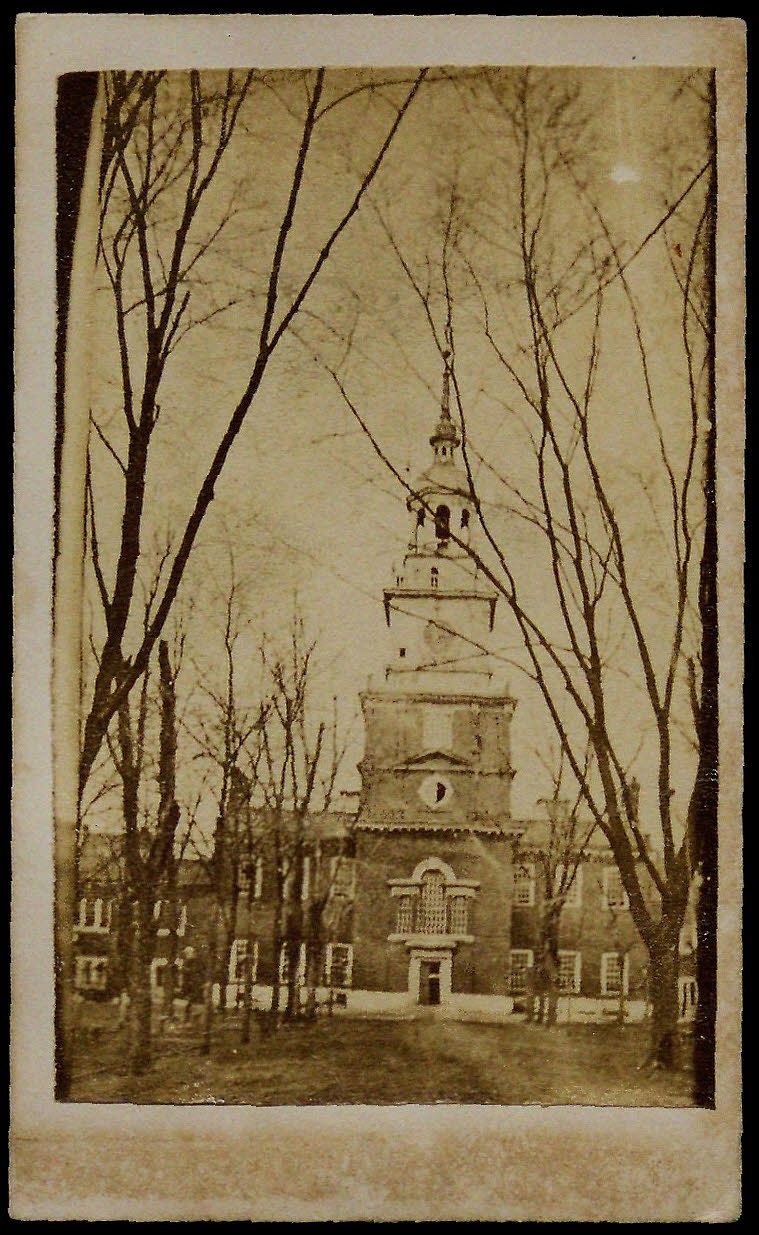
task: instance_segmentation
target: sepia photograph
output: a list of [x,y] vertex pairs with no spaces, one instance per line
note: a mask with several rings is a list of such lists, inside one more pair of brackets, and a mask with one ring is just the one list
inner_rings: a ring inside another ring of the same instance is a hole
[[58,1109],[491,1107],[716,1110],[720,905],[739,915],[738,822],[728,900],[723,886],[722,775],[738,773],[741,748],[724,748],[723,524],[721,450],[741,451],[742,387],[720,402],[717,343],[721,201],[720,78],[714,63],[549,63],[395,59],[250,68],[179,65],[156,44],[152,59],[58,73],[55,83],[55,382],[49,619],[52,633],[51,986],[52,1097]]

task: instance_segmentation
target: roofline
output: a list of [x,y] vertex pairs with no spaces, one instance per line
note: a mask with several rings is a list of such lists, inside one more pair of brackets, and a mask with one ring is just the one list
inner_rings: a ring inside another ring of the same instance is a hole
[[414,599],[419,598],[479,600],[485,601],[490,605],[489,626],[490,631],[494,629],[495,610],[498,597],[498,593],[459,589],[432,588],[408,588],[396,587],[383,589],[383,600],[387,627],[390,626],[390,611],[392,598],[397,597]]

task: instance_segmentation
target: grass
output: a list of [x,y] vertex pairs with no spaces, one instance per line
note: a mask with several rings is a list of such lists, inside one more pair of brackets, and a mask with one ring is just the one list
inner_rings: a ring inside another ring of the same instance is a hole
[[250,1044],[242,1047],[234,1015],[227,1015],[216,1027],[211,1059],[199,1055],[197,1034],[183,1030],[157,1041],[153,1069],[139,1078],[127,1074],[125,1033],[108,1026],[82,1031],[74,1071],[72,1100],[90,1102],[251,1104],[255,1105],[440,1103],[559,1104],[678,1107],[691,1105],[691,1073],[685,1070],[672,1074],[637,1070],[646,1053],[646,1029],[639,1025],[563,1025],[548,1030],[528,1024],[489,1025],[433,1020],[390,1021],[337,1018],[289,1026],[264,1036],[256,1026]]

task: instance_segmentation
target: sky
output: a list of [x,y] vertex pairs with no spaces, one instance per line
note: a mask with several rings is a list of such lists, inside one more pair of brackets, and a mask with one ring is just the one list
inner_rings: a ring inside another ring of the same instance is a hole
[[[255,707],[259,682],[257,647],[263,634],[282,635],[296,602],[318,647],[314,702],[317,712],[337,696],[342,723],[353,728],[340,785],[355,789],[361,748],[358,695],[389,654],[381,596],[401,559],[409,527],[404,493],[354,422],[325,366],[335,367],[383,448],[404,476],[413,477],[431,461],[428,438],[439,411],[442,365],[424,313],[386,233],[421,283],[431,278],[430,308],[439,330],[444,323],[439,260],[451,187],[455,189],[462,250],[486,286],[494,331],[519,368],[525,334],[512,241],[519,207],[514,138],[504,104],[513,98],[514,76],[506,69],[491,87],[476,70],[433,71],[405,118],[371,191],[334,250],[291,334],[283,339],[230,456],[185,579],[180,607],[189,625],[179,698],[190,711],[202,678],[220,672],[223,603],[233,556],[242,606],[240,692]],[[234,298],[235,305],[190,333],[169,362],[148,480],[149,533],[143,541],[147,574],[153,537],[180,530],[228,417],[247,380],[260,322],[261,290],[292,168],[306,100],[302,75],[281,72],[254,87],[198,224],[202,237],[231,201],[238,212],[199,266],[193,292],[196,314]],[[575,173],[600,211],[626,260],[706,160],[706,111],[686,70],[634,69],[543,70],[537,74],[537,99],[573,95]],[[629,308],[619,283],[606,294],[594,398],[596,444],[627,538],[652,642],[669,621],[667,500]],[[283,304],[306,271],[371,160],[408,88],[409,70],[371,70],[371,81],[397,83],[356,92],[326,113],[317,128],[282,272]],[[529,441],[517,393],[484,336],[481,299],[461,259],[454,268],[456,359],[472,442],[498,471],[519,487],[530,483]],[[650,381],[668,449],[684,467],[689,422],[679,292],[661,238],[648,244],[630,266],[630,282],[641,310]],[[544,706],[520,668],[519,635],[501,600],[494,635],[494,650],[510,661],[510,687],[518,702],[513,722],[513,814],[525,818],[550,788],[544,763],[556,742]],[[119,445],[119,391],[108,290],[93,300],[92,414]],[[548,621],[548,591],[533,531],[494,506],[491,514],[532,608]],[[548,201],[545,225],[556,268],[564,268],[593,222],[564,177]],[[620,679],[615,699],[626,757],[639,760],[645,798],[652,775],[649,722],[630,679]],[[113,546],[119,506],[119,474],[101,447],[92,465],[105,557]],[[574,382],[581,381],[593,304],[561,328],[562,356]],[[369,72],[329,71],[323,101],[329,102],[370,81]],[[699,205],[696,190],[670,228],[673,244],[687,234]],[[498,503],[499,489],[483,467],[478,474],[484,496]],[[686,802],[690,764],[683,745],[681,802]],[[170,230],[174,216],[169,199],[156,228]],[[139,354],[139,313],[131,337]]]

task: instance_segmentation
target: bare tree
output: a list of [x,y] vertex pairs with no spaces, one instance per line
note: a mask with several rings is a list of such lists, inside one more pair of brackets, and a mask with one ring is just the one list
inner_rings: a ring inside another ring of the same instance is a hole
[[[561,749],[555,764],[550,770],[553,781],[552,795],[538,803],[545,807],[547,820],[544,832],[528,845],[528,853],[535,863],[540,876],[538,958],[533,970],[531,991],[528,996],[528,1020],[533,1018],[535,995],[538,1000],[537,1021],[551,1027],[556,1023],[560,988],[559,957],[559,939],[562,915],[568,900],[579,879],[578,872],[587,855],[588,846],[597,827],[596,822],[582,817],[583,794],[581,789],[576,792],[573,801],[563,796],[566,760]],[[584,773],[587,780],[590,751],[586,748]],[[515,860],[519,860],[525,846],[516,845]]]
[[119,710],[114,738],[108,736],[109,747],[122,785],[124,890],[119,916],[119,944],[129,946],[127,968],[132,1009],[132,1037],[130,1061],[133,1074],[143,1073],[151,1063],[152,987],[151,979],[157,928],[155,909],[167,880],[171,883],[180,810],[176,798],[176,703],[175,684],[177,665],[172,665],[167,642],[162,639],[159,643],[159,751],[157,771],[157,806],[144,801],[143,793],[149,741],[150,674],[146,672],[141,684],[135,715],[128,700],[124,700]]
[[263,751],[258,786],[262,801],[261,815],[266,844],[273,854],[276,898],[272,940],[274,963],[271,1014],[274,1023],[280,1011],[280,957],[284,956],[287,987],[286,1018],[293,1019],[300,1015],[300,991],[306,980],[313,986],[315,954],[330,897],[332,873],[325,878],[324,859],[313,824],[313,813],[330,809],[344,747],[338,743],[336,711],[330,724],[314,717],[309,690],[316,644],[306,642],[303,620],[295,613],[288,649],[283,655],[272,655],[265,640],[260,653],[269,684],[266,694],[266,719],[262,731]]
[[[387,227],[387,234],[421,309],[445,368],[466,470],[484,539],[482,551],[452,532],[451,541],[472,555],[482,573],[506,600],[524,648],[527,670],[547,709],[590,818],[608,840],[629,898],[631,914],[649,953],[652,1008],[651,1061],[662,1068],[676,1066],[678,941],[693,873],[700,861],[704,834],[703,790],[715,756],[701,730],[714,713],[705,676],[690,692],[697,704],[698,771],[681,826],[673,816],[673,741],[682,722],[691,642],[699,622],[694,602],[701,558],[701,596],[713,589],[714,555],[701,541],[700,483],[709,476],[703,441],[705,421],[714,414],[709,380],[713,320],[696,325],[694,289],[709,284],[708,240],[714,221],[714,155],[710,150],[646,236],[622,249],[588,187],[582,166],[582,119],[574,120],[575,88],[559,89],[543,74],[527,69],[505,82],[496,74],[483,75],[509,148],[504,160],[515,198],[496,212],[503,242],[499,249],[474,245],[458,195],[452,194],[444,233],[437,288],[427,272],[419,277]],[[614,295],[616,328],[626,311],[631,355],[637,354],[654,478],[627,507],[627,514],[651,506],[666,605],[657,609],[655,589],[646,578],[603,445],[596,391],[606,315]],[[640,254],[664,243],[665,228],[687,199],[700,203],[683,247],[680,280],[673,280],[679,308],[685,395],[663,415],[652,378],[645,315],[631,277]],[[474,315],[508,394],[503,401],[515,427],[521,425],[531,463],[530,488],[511,476],[495,448],[479,452],[471,437],[466,359],[457,349],[458,327],[470,329]],[[655,822],[642,823],[625,753],[630,738],[626,714],[613,706],[621,672],[646,709],[656,738]],[[533,530],[537,541],[529,572],[545,562],[544,587],[537,598],[510,545],[509,519]],[[409,481],[383,448],[337,371],[330,370],[341,396],[379,455],[408,493]],[[593,755],[591,776],[584,767],[582,752],[589,740]],[[676,447],[665,429],[674,423],[680,436]],[[499,252],[489,283],[486,262]]]
[[[301,75],[306,101],[288,194],[277,225],[268,268],[257,289],[262,307],[248,381],[230,413],[187,517],[148,628],[135,632],[135,591],[142,546],[151,511],[146,505],[147,479],[161,408],[162,389],[178,347],[190,332],[204,331],[237,301],[198,295],[198,270],[234,214],[232,204],[217,206],[217,218],[208,224],[205,210],[254,85],[269,91],[273,84],[253,72],[226,74],[220,84],[216,74],[115,71],[103,76],[106,100],[100,179],[100,218],[96,250],[112,296],[121,403],[115,426],[96,409],[91,412],[92,434],[102,448],[103,465],[117,469],[123,490],[114,561],[106,562],[97,533],[94,487],[88,469],[89,535],[88,555],[101,608],[94,679],[84,710],[78,773],[78,815],[73,821],[57,818],[56,869],[58,1074],[58,1091],[65,1097],[70,1049],[67,1012],[71,980],[66,938],[73,922],[76,845],[83,794],[110,724],[146,673],[152,652],[165,627],[202,524],[230,452],[258,392],[272,357],[304,304],[339,239],[359,209],[427,72],[417,73],[357,187],[317,251],[292,295],[282,294],[283,269],[317,124],[355,94],[353,90],[328,99],[325,94],[325,69]],[[371,81],[361,91],[373,91]]]
[[[194,543],[230,451],[254,399],[270,361],[381,166],[401,122],[426,74],[419,72],[353,196],[313,260],[293,298],[281,305],[280,276],[316,125],[329,108],[323,103],[324,69],[303,78],[308,102],[286,204],[278,228],[268,276],[265,281],[258,344],[245,390],[233,410],[196,497],[170,566],[149,627],[142,633],[130,657],[125,652],[145,517],[146,474],[160,409],[161,388],[171,358],[184,338],[235,303],[208,303],[192,316],[197,268],[233,215],[228,206],[209,230],[200,231],[203,205],[232,141],[246,99],[257,79],[253,70],[240,77],[229,71],[220,90],[195,70],[182,81],[162,73],[107,75],[106,143],[103,155],[99,255],[112,292],[121,379],[123,445],[120,451],[94,416],[93,430],[123,477],[124,491],[119,546],[110,587],[91,547],[106,629],[85,722],[80,765],[80,792],[84,789],[111,718],[140,679],[173,604]],[[141,341],[135,325],[140,318],[145,331]]]
[[220,1013],[226,1008],[226,978],[235,929],[242,874],[249,855],[249,811],[251,787],[242,766],[256,766],[257,756],[251,754],[251,746],[261,750],[260,734],[263,714],[260,706],[246,708],[239,699],[239,639],[247,623],[242,619],[239,595],[240,586],[231,557],[231,580],[225,600],[223,638],[223,680],[220,688],[196,663],[196,677],[203,703],[192,716],[183,718],[183,725],[196,748],[195,761],[200,760],[206,769],[204,785],[213,795],[214,821],[211,838],[202,836],[198,828],[190,843],[204,871],[212,898],[206,953],[205,1017],[202,1050],[207,1055],[211,1049],[215,989],[218,993]]

